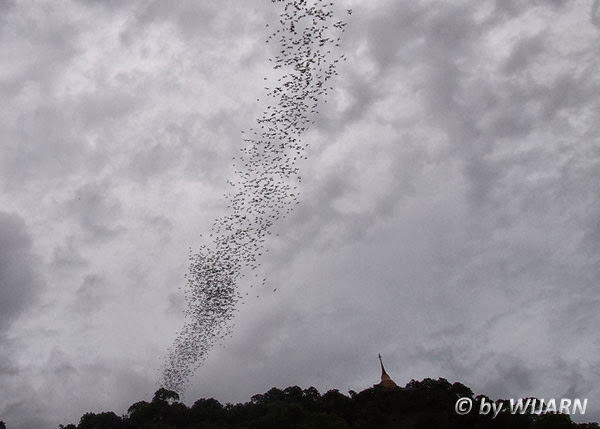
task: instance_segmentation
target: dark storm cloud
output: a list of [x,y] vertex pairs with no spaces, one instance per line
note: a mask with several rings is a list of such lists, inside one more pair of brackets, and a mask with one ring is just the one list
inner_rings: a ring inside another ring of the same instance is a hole
[[15,320],[32,303],[41,287],[41,281],[38,271],[40,262],[32,252],[32,240],[23,219],[17,215],[0,212],[0,333],[9,327],[11,322]]

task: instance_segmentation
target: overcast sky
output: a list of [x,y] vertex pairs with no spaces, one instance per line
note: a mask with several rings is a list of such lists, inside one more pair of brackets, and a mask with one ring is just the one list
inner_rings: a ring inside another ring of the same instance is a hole
[[[203,396],[239,403],[276,385],[361,390],[379,382],[378,352],[382,354],[389,374],[401,386],[413,379],[445,377],[492,397],[588,398],[588,412],[576,421],[600,420],[599,296],[600,272],[600,9],[598,0],[458,1],[339,0],[336,7],[348,24],[341,49],[348,57],[316,122],[303,138],[310,146],[302,171],[301,203],[290,217],[278,223],[261,261],[268,281],[240,304],[232,336],[214,348],[193,379],[184,398],[188,404]],[[83,412],[112,410],[121,414],[135,401],[150,400],[159,383],[161,365],[184,320],[183,291],[189,251],[199,248],[214,219],[225,213],[227,180],[233,176],[232,158],[242,146],[241,131],[254,126],[275,46],[265,45],[268,23],[278,19],[280,8],[267,0],[225,1],[0,0],[0,418],[12,429],[41,429],[78,421]]]

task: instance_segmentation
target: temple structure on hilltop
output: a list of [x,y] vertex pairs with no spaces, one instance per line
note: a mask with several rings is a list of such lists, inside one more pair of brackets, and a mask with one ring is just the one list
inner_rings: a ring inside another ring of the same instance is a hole
[[384,368],[381,355],[379,353],[379,357],[382,373],[381,378],[381,382],[372,386],[375,388],[385,390],[395,390],[399,389],[399,387],[389,376],[386,372]]

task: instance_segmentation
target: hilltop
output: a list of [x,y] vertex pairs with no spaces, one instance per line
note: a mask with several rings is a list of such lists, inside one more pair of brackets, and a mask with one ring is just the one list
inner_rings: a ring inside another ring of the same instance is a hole
[[[493,418],[491,414],[481,416],[478,411],[482,400],[490,403],[490,398],[482,395],[475,396],[467,386],[457,382],[452,384],[443,378],[436,380],[427,378],[421,381],[411,381],[404,387],[385,388],[381,383],[358,393],[352,390],[346,395],[335,389],[322,394],[314,387],[303,389],[297,386],[288,387],[284,389],[272,388],[265,393],[252,396],[248,402],[224,405],[212,398],[198,400],[190,407],[179,401],[179,396],[176,392],[160,388],[150,402],[144,401],[137,402],[129,407],[127,414],[119,416],[112,412],[87,413],[82,416],[78,424],[59,425],[59,429],[164,429],[179,428],[183,429],[276,428],[327,428],[334,429],[357,428],[421,428],[425,429],[446,428],[474,429],[479,428],[502,428],[521,429],[556,428],[565,429],[572,428],[585,429],[600,428],[597,423],[574,423],[568,414],[546,413],[527,413],[511,415],[508,411],[508,407]],[[457,398],[470,398],[473,403],[472,411],[465,415],[458,415],[455,409]]]

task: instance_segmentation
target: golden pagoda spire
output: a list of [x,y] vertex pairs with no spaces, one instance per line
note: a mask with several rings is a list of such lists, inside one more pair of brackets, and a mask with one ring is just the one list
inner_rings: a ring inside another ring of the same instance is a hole
[[381,354],[378,354],[378,355],[380,362],[382,373],[381,378],[381,382],[375,385],[373,387],[380,388],[387,390],[392,390],[400,388],[396,385],[396,384],[389,376],[386,372],[383,364]]

